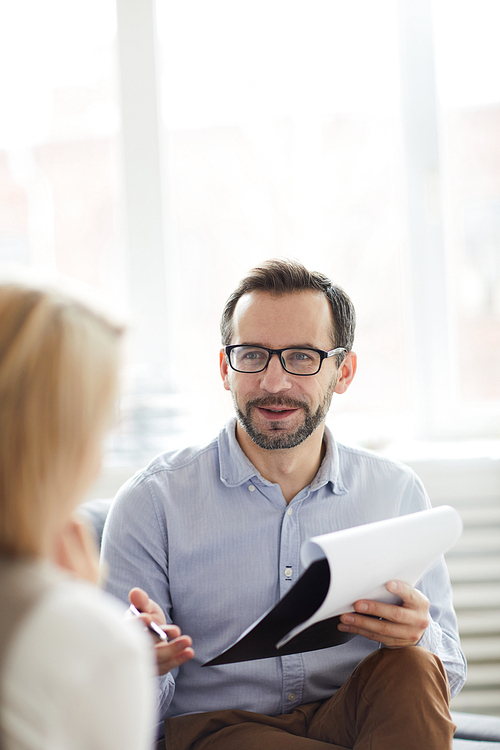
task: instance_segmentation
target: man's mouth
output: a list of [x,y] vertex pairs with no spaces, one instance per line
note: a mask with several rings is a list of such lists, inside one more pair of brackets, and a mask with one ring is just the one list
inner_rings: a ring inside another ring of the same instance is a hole
[[261,413],[265,418],[273,420],[277,420],[284,419],[293,414],[297,411],[297,408],[291,408],[293,409],[278,406],[274,407],[271,406],[267,407],[262,407],[256,406],[257,411]]
[[307,405],[303,401],[296,399],[283,397],[277,398],[266,397],[264,398],[257,398],[248,402],[246,409],[248,416],[253,408],[265,420],[271,422],[277,422],[287,420],[299,411],[303,411],[307,414],[308,410]]

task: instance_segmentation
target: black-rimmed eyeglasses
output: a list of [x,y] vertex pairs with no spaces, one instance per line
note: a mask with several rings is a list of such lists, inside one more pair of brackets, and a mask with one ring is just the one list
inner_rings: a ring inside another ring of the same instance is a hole
[[329,351],[309,348],[288,348],[276,350],[261,346],[241,345],[228,345],[224,348],[229,364],[234,371],[245,373],[256,373],[264,371],[267,367],[271,358],[275,353],[279,357],[282,367],[290,374],[302,376],[308,376],[318,374],[324,359],[348,352],[345,348],[339,347]]

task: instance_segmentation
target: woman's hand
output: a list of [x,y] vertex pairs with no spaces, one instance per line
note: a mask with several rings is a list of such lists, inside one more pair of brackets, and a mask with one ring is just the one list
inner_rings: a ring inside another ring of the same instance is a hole
[[99,556],[96,542],[92,532],[82,520],[73,515],[61,528],[56,535],[53,548],[52,561],[77,577],[88,581],[96,585],[99,577]]

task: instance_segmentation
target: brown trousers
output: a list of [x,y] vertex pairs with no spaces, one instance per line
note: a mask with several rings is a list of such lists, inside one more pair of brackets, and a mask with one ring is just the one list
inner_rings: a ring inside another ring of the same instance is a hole
[[269,716],[241,710],[222,710],[167,719],[165,723],[165,740],[158,744],[158,750],[260,750],[420,750],[451,750],[455,727],[449,715],[449,688],[446,674],[439,658],[419,646],[400,649],[379,649],[361,662],[341,688],[329,699],[300,706],[289,714]]

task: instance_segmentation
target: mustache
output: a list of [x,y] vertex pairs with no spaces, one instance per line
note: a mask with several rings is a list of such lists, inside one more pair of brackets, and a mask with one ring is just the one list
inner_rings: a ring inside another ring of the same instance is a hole
[[303,408],[307,410],[308,406],[306,402],[284,396],[269,396],[265,397],[257,398],[248,401],[246,405],[247,410],[252,407],[266,408],[273,407],[285,407],[293,409],[298,408]]

